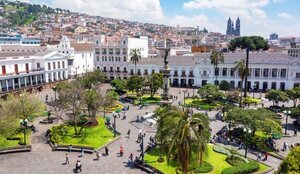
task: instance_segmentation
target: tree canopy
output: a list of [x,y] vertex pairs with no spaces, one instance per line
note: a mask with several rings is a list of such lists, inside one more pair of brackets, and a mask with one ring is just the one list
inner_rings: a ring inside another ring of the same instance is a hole
[[295,87],[297,88],[290,89],[286,91],[287,95],[288,95],[289,99],[293,100],[294,107],[296,107],[298,99],[300,98],[300,87]]
[[225,95],[223,93],[219,91],[219,86],[210,84],[206,84],[208,85],[205,85],[198,89],[198,93],[201,97],[205,98],[206,102],[212,102],[213,99],[219,98]]
[[146,86],[150,87],[149,88],[150,94],[151,99],[157,91],[158,89],[163,87],[163,77],[161,73],[153,73],[155,74],[151,74],[147,79],[146,77]]
[[129,91],[133,91],[136,92],[136,93],[138,97],[143,87],[143,78],[137,75],[134,75],[130,77],[127,82],[127,88]]
[[228,91],[229,90],[232,88],[231,84],[227,81],[226,80],[222,80],[219,85],[220,90]]
[[106,80],[106,76],[100,71],[98,70],[95,71],[86,73],[82,79],[80,79],[80,81],[83,85],[84,88],[90,89],[94,86],[92,85],[96,85],[96,84],[104,82]]
[[295,147],[291,149],[289,153],[283,160],[280,166],[279,167],[278,171],[276,171],[276,174],[298,174],[300,170],[300,146],[295,146]]
[[266,98],[271,101],[273,101],[273,106],[276,103],[281,102],[285,102],[289,100],[287,99],[289,99],[287,94],[283,91],[279,90],[275,90],[273,89],[269,91],[268,91],[265,96],[265,98]]
[[127,83],[126,81],[119,78],[117,78],[111,81],[111,86],[116,89],[114,90],[119,93],[121,93],[125,91],[126,91]]
[[248,48],[250,50],[268,50],[269,48],[268,42],[263,38],[259,36],[246,36],[242,37],[236,38],[230,41],[229,48],[232,52],[233,51],[237,48],[246,49]]

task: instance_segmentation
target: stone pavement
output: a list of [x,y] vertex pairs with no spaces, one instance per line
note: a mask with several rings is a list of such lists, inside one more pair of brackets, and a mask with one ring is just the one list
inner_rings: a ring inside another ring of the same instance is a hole
[[[41,118],[37,119],[34,124],[37,128],[38,132],[32,135],[31,141],[33,148],[32,152],[24,153],[0,155],[0,173],[11,174],[38,174],[43,173],[47,174],[58,173],[73,173],[73,168],[74,170],[76,160],[80,159],[83,167],[83,173],[123,174],[138,174],[143,172],[137,169],[131,169],[126,166],[130,153],[134,153],[134,157],[140,155],[139,148],[139,144],[135,142],[140,128],[146,131],[145,146],[146,146],[150,136],[154,136],[154,131],[146,125],[141,123],[129,123],[133,120],[135,120],[137,115],[141,116],[148,112],[153,112],[157,106],[149,106],[146,108],[139,110],[137,106],[130,105],[130,110],[126,112],[127,120],[117,119],[117,129],[122,133],[121,138],[109,145],[109,156],[102,156],[99,161],[94,161],[95,154],[90,155],[86,153],[84,157],[77,157],[81,154],[75,152],[69,153],[70,164],[64,166],[65,156],[66,152],[52,152],[49,146],[46,142],[44,135],[47,129],[53,125],[42,125],[38,123]],[[183,101],[183,88],[171,88],[171,94],[178,96],[178,100],[173,102],[174,105],[178,105],[178,101]],[[212,135],[222,128],[226,123],[216,120],[216,121],[211,121],[210,125],[212,129]],[[50,88],[50,90],[35,94],[45,102],[45,95],[49,95],[49,101],[54,98],[54,93]],[[278,143],[278,147],[282,147],[282,143],[286,141],[290,143],[299,141],[299,137],[292,137],[290,138],[284,138],[275,142]],[[270,156],[266,164],[270,164],[272,167],[277,168],[281,161],[271,157]],[[124,157],[118,157],[119,149],[121,143],[124,147]],[[208,112],[209,117],[213,120],[214,116],[217,112],[216,111]],[[126,134],[129,128],[131,131],[131,137],[127,139]],[[188,89],[189,94],[191,97],[193,93],[193,89]],[[273,103],[265,101],[265,107]],[[56,114],[63,115],[63,112],[57,110]],[[254,154],[249,154],[249,156],[255,159],[256,158]],[[109,88],[109,85],[102,85],[105,89]],[[197,91],[195,88],[194,92],[195,96]],[[196,112],[204,112],[202,111],[193,110]],[[288,152],[282,152],[284,155]],[[291,118],[289,122],[293,122]],[[99,150],[103,153],[105,151]],[[293,102],[289,102],[290,105]]]

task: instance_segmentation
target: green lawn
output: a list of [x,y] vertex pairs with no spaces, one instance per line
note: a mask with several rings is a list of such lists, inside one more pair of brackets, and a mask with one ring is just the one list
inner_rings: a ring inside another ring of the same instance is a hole
[[68,132],[64,135],[62,137],[62,143],[59,144],[71,145],[69,144],[76,145],[87,145],[92,146],[97,149],[101,147],[110,141],[112,141],[114,138],[113,133],[107,129],[105,125],[105,121],[103,117],[102,117],[98,119],[99,123],[99,125],[92,127],[85,128],[83,136],[76,138],[73,137],[74,133],[74,128],[71,126],[68,127]]
[[214,174],[221,174],[224,169],[232,166],[224,160],[228,157],[226,155],[213,151],[213,145],[209,144],[208,147],[208,154],[204,156],[204,160],[210,163],[214,166],[214,170],[211,172],[209,173]]
[[[210,144],[208,146],[208,151],[207,155],[204,155],[204,161],[206,161],[213,165],[214,169],[210,174],[221,174],[224,169],[232,166],[224,160],[228,157],[226,155],[213,151],[213,146],[214,145]],[[145,159],[144,157],[146,163],[154,167],[167,174],[173,174],[177,173],[175,172],[177,164],[175,161],[171,161],[169,166],[166,161],[162,163],[158,163],[157,160],[159,156],[159,150],[157,149],[153,149],[145,155]],[[268,169],[268,166],[265,165],[259,162],[260,168],[258,172],[260,172]]]
[[[0,135],[0,149],[12,147],[16,147],[21,145],[19,145],[19,140],[8,140],[4,137]],[[30,140],[31,132],[30,130],[27,130],[26,137],[26,143],[27,145],[30,144]],[[19,133],[11,137],[18,137],[23,138],[24,136],[23,131]]]
[[186,98],[185,100],[185,104],[190,106],[193,107],[198,107],[196,108],[200,107],[203,110],[216,109],[216,108],[221,106],[221,104],[219,102],[215,101],[212,103],[207,103],[206,104],[205,99],[201,98]]

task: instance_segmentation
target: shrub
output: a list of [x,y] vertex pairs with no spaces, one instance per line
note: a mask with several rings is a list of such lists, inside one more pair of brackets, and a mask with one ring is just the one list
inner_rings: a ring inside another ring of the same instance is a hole
[[256,105],[260,103],[261,102],[260,99],[253,98],[247,97],[245,99],[244,97],[243,103],[246,104],[256,104]]
[[[211,172],[214,168],[209,162],[203,161],[202,165],[198,165],[200,164],[196,162],[194,162],[190,164],[189,163],[188,169],[189,173],[207,173]],[[180,165],[179,167],[176,168],[176,172],[178,173],[182,173],[182,169]]]
[[259,170],[259,165],[258,163],[254,161],[250,161],[249,163],[243,163],[236,166],[227,168],[222,171],[222,174],[246,174],[255,172]]
[[245,163],[246,163],[246,160],[249,162],[247,159],[244,159],[238,155],[231,155],[233,156],[228,156],[226,159],[226,163],[227,161],[230,165],[235,166]]
[[219,146],[213,146],[213,150],[216,152],[227,155],[227,156],[231,156],[233,154],[231,152],[223,147]]

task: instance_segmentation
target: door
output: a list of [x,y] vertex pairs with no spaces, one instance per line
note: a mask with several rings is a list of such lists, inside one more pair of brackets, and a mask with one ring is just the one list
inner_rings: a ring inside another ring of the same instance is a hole
[[26,64],[25,65],[26,73],[29,73],[29,67],[28,63]]
[[16,64],[14,65],[15,71],[16,72],[14,73],[19,74],[18,69],[18,65]]
[[2,75],[6,75],[6,67],[4,66],[2,66]]

